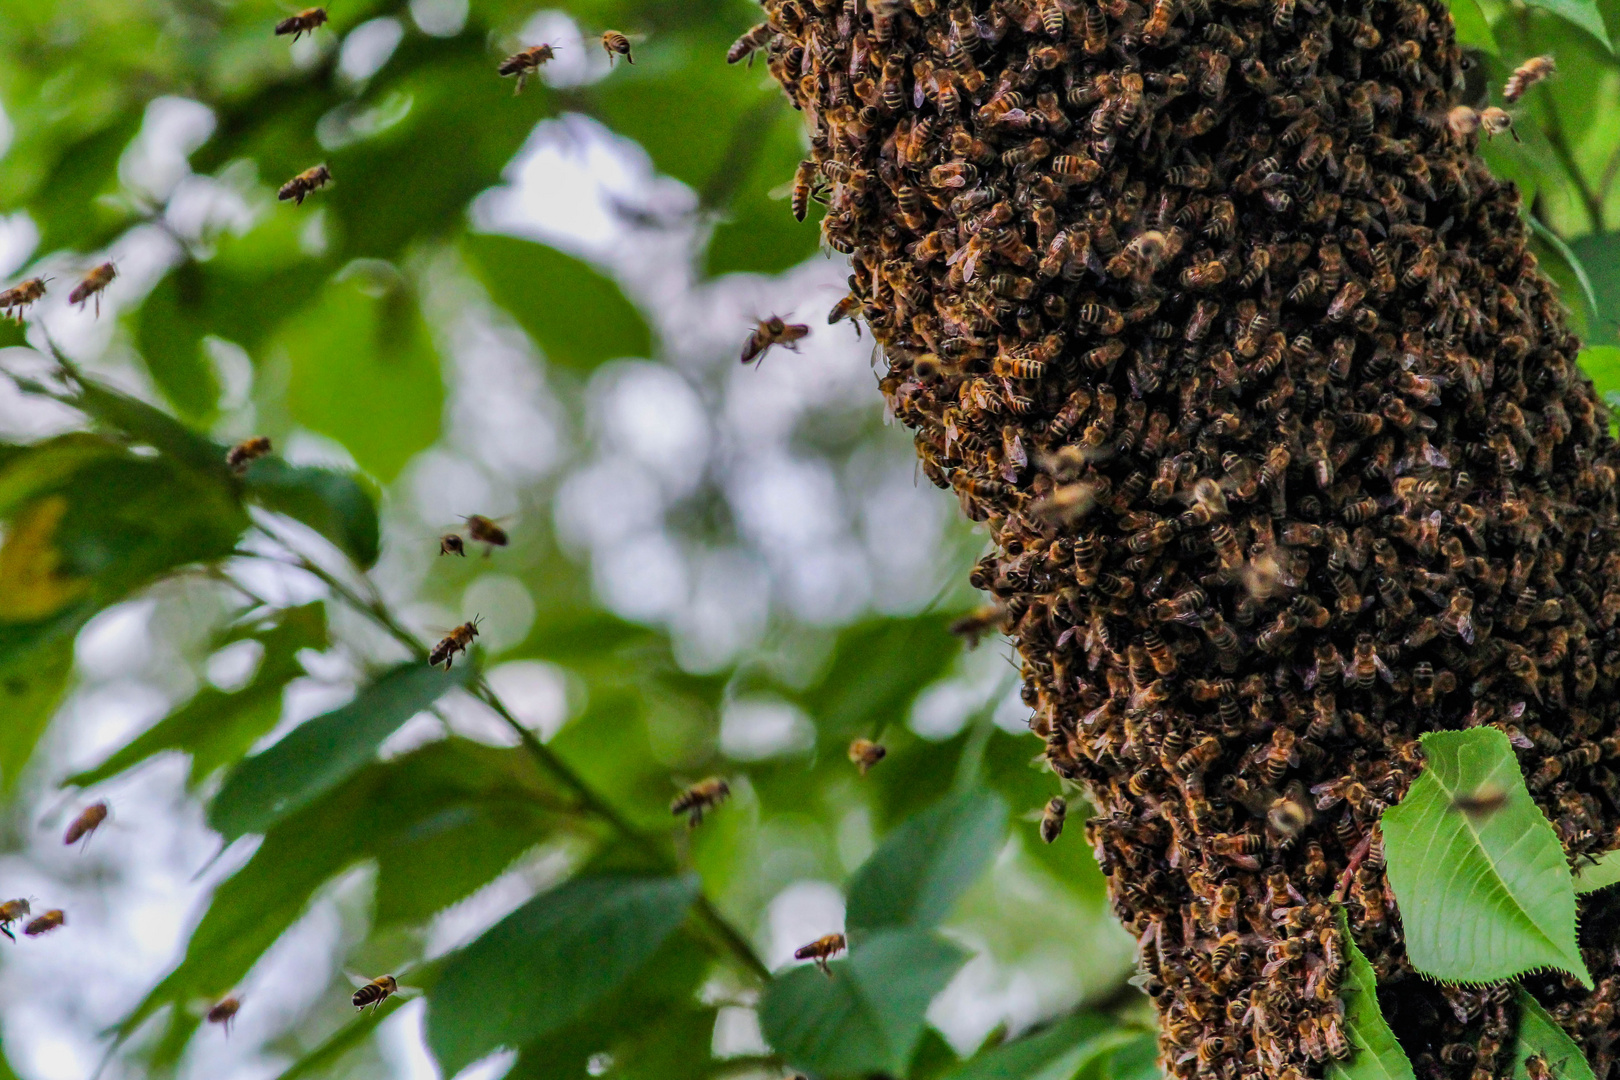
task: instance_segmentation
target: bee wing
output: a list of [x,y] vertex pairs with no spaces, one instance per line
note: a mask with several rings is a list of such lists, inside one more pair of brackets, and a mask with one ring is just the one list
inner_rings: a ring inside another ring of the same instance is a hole
[[767,194],[770,199],[779,201],[787,199],[791,196],[796,183],[791,180],[769,190]]

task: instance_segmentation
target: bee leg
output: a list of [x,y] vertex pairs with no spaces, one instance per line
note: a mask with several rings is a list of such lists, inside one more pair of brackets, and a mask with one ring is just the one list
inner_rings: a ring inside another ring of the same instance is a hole
[[16,941],[15,935],[10,930],[8,925],[0,925],[0,933],[2,933],[14,942]]

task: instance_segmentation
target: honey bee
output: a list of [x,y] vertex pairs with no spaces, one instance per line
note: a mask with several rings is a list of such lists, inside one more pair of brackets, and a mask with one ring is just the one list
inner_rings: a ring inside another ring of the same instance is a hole
[[848,749],[848,757],[856,766],[860,775],[865,775],[869,768],[881,761],[887,755],[887,749],[883,745],[864,738],[854,739]]
[[363,1009],[369,1005],[374,1011],[389,997],[398,991],[396,979],[391,975],[383,975],[372,980],[356,990],[351,999],[353,1005],[358,1009]]
[[223,1025],[225,1032],[229,1034],[232,1023],[240,1008],[240,1000],[234,996],[228,996],[211,1007],[206,1014],[206,1022]]
[[29,900],[19,898],[0,903],[0,932],[12,940],[16,940],[15,935],[10,931],[10,926],[31,914],[31,906]]
[[475,514],[463,518],[467,528],[468,539],[476,543],[481,543],[486,546],[485,557],[489,556],[495,547],[504,547],[508,545],[509,539],[507,532],[493,520],[487,517]]
[[450,554],[465,557],[465,548],[463,539],[459,534],[451,532],[440,536],[440,556]]
[[85,808],[69,825],[64,836],[64,844],[70,846],[82,839],[87,839],[100,827],[109,815],[110,809],[106,801],[98,801]]
[[65,913],[60,909],[51,909],[28,922],[24,928],[24,934],[33,937],[47,933],[65,924]]
[[478,628],[479,617],[475,618],[453,629],[433,647],[429,656],[429,666],[437,666],[442,663],[447,671],[451,668],[454,656],[459,652],[466,652],[479,633]]
[[305,197],[314,191],[326,186],[332,179],[328,166],[321,164],[305,170],[282,185],[278,192],[279,201],[295,200],[295,205],[301,205]]
[[[1531,1054],[1526,1057],[1523,1062],[1526,1074],[1530,1080],[1554,1080],[1555,1076],[1551,1066],[1546,1057],[1540,1054]],[[1550,62],[1550,58],[1541,58],[1546,60]]]
[[69,303],[78,305],[82,309],[85,302],[94,297],[96,315],[99,316],[100,295],[117,276],[117,271],[113,262],[107,261],[91,269],[69,294]]
[[305,33],[313,34],[315,30],[328,22],[328,14],[324,8],[312,7],[301,11],[278,22],[273,30],[276,36],[292,35],[295,42]]
[[1366,691],[1372,688],[1377,677],[1382,677],[1388,684],[1394,681],[1393,673],[1379,654],[1372,634],[1363,632],[1358,636],[1353,655],[1344,672],[1344,680],[1347,687]]
[[265,436],[257,436],[245,440],[232,447],[226,455],[226,465],[233,473],[243,474],[252,462],[269,454],[272,450],[271,440]]
[[1512,116],[1504,110],[1494,106],[1483,109],[1479,113],[1479,121],[1480,127],[1490,139],[1504,132],[1512,132],[1515,141],[1521,141],[1513,127]]
[[1451,804],[1451,808],[1475,819],[1482,819],[1488,817],[1505,806],[1508,798],[1508,791],[1499,785],[1488,783],[1467,794],[1460,794],[1454,797]]
[[671,803],[671,813],[676,816],[686,814],[689,828],[695,828],[701,823],[706,812],[716,807],[731,795],[729,785],[723,778],[710,777],[695,784],[680,793]]
[[775,36],[775,32],[767,21],[753,27],[738,38],[729,48],[726,55],[726,62],[733,65],[746,57],[752,67],[754,54],[767,46],[771,39]]
[[812,960],[830,979],[832,975],[828,962],[832,957],[846,949],[846,939],[843,933],[831,933],[795,950],[794,958],[798,960]]
[[46,279],[36,277],[24,281],[15,286],[0,292],[0,311],[10,315],[20,322],[22,313],[29,306],[44,296],[46,292]]
[[1039,829],[1042,840],[1049,845],[1059,837],[1063,829],[1067,812],[1067,801],[1062,795],[1056,795],[1049,800],[1042,813]]
[[752,361],[762,362],[764,356],[772,346],[781,345],[791,351],[797,351],[797,342],[810,334],[810,327],[804,324],[788,324],[778,316],[773,315],[764,320],[760,320],[745,342],[740,355],[742,363],[746,364]]
[[616,30],[606,30],[601,36],[601,42],[610,59],[610,68],[617,57],[622,55],[626,59],[627,63],[634,64],[631,39],[626,35]]
[[1503,89],[1503,99],[1510,104],[1515,103],[1530,87],[1555,73],[1556,65],[1553,56],[1543,55],[1528,60],[1517,68],[1509,77]]
[[501,66],[497,66],[496,71],[503,78],[517,77],[517,89],[513,89],[514,94],[522,94],[523,88],[528,82],[528,77],[540,70],[550,60],[556,60],[557,52],[552,45],[531,45],[527,48],[514,53],[501,62]]

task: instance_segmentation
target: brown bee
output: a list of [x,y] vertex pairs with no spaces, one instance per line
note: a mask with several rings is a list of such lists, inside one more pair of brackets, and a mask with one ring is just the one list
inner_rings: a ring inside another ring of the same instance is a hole
[[1455,796],[1452,801],[1452,808],[1472,818],[1485,818],[1499,810],[1506,804],[1508,797],[1506,789],[1494,784],[1486,784],[1468,794]]
[[729,785],[723,778],[711,777],[695,784],[680,793],[671,803],[671,813],[677,816],[687,814],[689,828],[695,828],[700,824],[706,812],[716,807],[730,795]]
[[870,768],[883,760],[888,751],[883,745],[864,738],[854,739],[848,749],[848,756],[851,762],[855,764],[860,774],[864,776]]
[[51,909],[28,922],[24,928],[25,935],[32,937],[41,935],[51,931],[65,924],[65,913],[60,909]]
[[1042,840],[1049,845],[1059,837],[1063,829],[1068,808],[1066,799],[1059,795],[1051,798],[1046,805],[1041,815],[1039,829]]
[[451,668],[454,656],[459,652],[466,652],[478,634],[479,616],[454,628],[434,646],[429,656],[430,666],[437,666],[442,663],[447,671]]
[[0,292],[0,311],[10,314],[20,322],[22,313],[29,306],[44,296],[46,292],[46,279],[36,277],[24,281],[15,286]]
[[69,294],[69,302],[78,305],[81,309],[87,300],[94,298],[96,315],[99,316],[100,295],[117,276],[117,271],[113,262],[107,261],[91,269]]
[[1504,100],[1510,104],[1515,103],[1530,87],[1555,73],[1557,65],[1551,55],[1542,55],[1528,60],[1517,68],[1509,77],[1504,87],[1503,94]]
[[281,201],[294,200],[296,205],[301,205],[307,195],[329,184],[332,178],[328,166],[322,164],[307,169],[288,181],[279,190],[277,198]]
[[726,60],[727,64],[735,64],[746,57],[751,68],[754,54],[765,47],[776,34],[768,22],[763,22],[753,27],[738,38],[727,51]]
[[495,547],[506,547],[509,542],[508,534],[497,522],[487,517],[477,514],[468,516],[463,519],[467,527],[468,539],[473,542],[485,544],[485,557],[489,556]]
[[514,94],[520,93],[525,86],[528,78],[537,72],[546,63],[555,59],[555,46],[543,43],[520,51],[509,56],[498,65],[497,71],[501,77],[517,77]]
[[70,846],[92,835],[108,817],[110,809],[106,801],[98,801],[85,808],[70,824],[64,835],[64,844]]
[[832,957],[846,949],[845,935],[841,933],[831,933],[795,950],[794,958],[798,960],[812,960],[828,977],[832,976],[828,962]]
[[19,898],[0,903],[0,932],[12,940],[16,940],[14,934],[10,931],[10,926],[31,914],[31,906],[29,900]]
[[207,1022],[223,1025],[225,1032],[229,1034],[232,1023],[240,1008],[240,1000],[234,996],[227,996],[209,1009],[206,1015]]
[[301,11],[278,22],[273,30],[276,36],[292,35],[295,42],[305,33],[313,34],[315,30],[328,22],[328,14],[324,8],[312,7]]
[[610,68],[617,56],[623,55],[629,64],[634,64],[632,52],[632,40],[626,35],[616,30],[607,30],[601,36],[601,43],[610,58]]
[[393,975],[383,975],[374,979],[357,989],[352,996],[352,1004],[358,1009],[363,1009],[370,1004],[374,1011],[389,997],[398,991],[397,983]]
[[272,450],[271,440],[266,436],[257,436],[245,440],[232,447],[226,455],[226,464],[231,471],[238,474],[244,473],[252,462],[269,454]]
[[745,342],[740,355],[741,362],[745,364],[757,360],[762,362],[764,355],[773,346],[779,344],[792,351],[797,351],[797,342],[810,334],[809,326],[802,324],[788,324],[778,316],[773,315],[764,320],[760,320]]
[[1493,106],[1479,111],[1479,122],[1481,128],[1490,139],[1504,132],[1511,132],[1514,136],[1515,141],[1520,141],[1516,131],[1513,131],[1513,123],[1512,116],[1503,109]]
[[465,557],[465,548],[463,539],[458,533],[448,533],[440,536],[440,556],[450,554]]
[[969,648],[975,647],[983,636],[999,628],[999,624],[1007,617],[1006,609],[994,603],[981,606],[952,622],[949,628],[951,633],[967,640]]

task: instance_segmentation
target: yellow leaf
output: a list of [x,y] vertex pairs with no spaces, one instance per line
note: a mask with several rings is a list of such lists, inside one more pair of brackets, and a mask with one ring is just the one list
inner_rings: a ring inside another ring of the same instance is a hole
[[62,555],[53,543],[56,531],[69,506],[65,496],[51,495],[31,503],[16,516],[0,550],[0,622],[32,622],[48,617],[86,593],[91,585],[90,579],[66,577],[58,573]]

